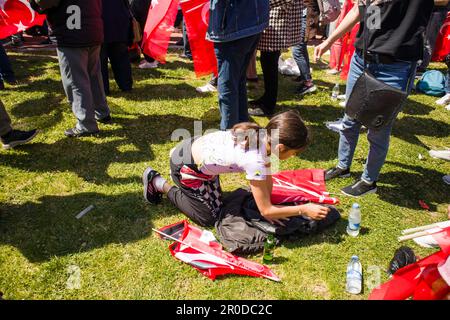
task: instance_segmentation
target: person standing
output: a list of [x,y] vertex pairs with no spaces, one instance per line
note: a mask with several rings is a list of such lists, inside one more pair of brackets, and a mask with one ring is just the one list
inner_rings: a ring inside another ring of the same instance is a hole
[[131,15],[128,0],[102,0],[103,6],[104,38],[101,53],[102,75],[106,95],[109,95],[110,90],[109,83],[108,60],[111,64],[112,69],[116,83],[122,91],[131,91],[133,84],[131,64],[129,59],[128,46],[132,41],[133,36],[131,26]]
[[259,116],[265,115],[269,116],[273,114],[276,106],[278,91],[278,63],[281,51],[290,47],[300,44],[305,33],[302,29],[303,0],[270,0],[270,18],[269,27],[263,31],[258,47],[261,52],[260,59],[264,77],[264,86],[265,90],[262,97],[249,103],[249,114]]
[[13,85],[17,83],[14,72],[11,65],[10,61],[2,44],[0,42],[0,90],[2,90],[5,88],[4,83],[5,82],[9,84],[13,84]]
[[31,0],[32,7],[46,14],[52,40],[56,43],[62,81],[65,92],[77,121],[76,127],[64,131],[67,137],[79,137],[99,133],[98,122],[106,123],[111,121],[110,110],[107,103],[102,80],[100,57],[101,46],[104,36],[102,13],[102,0],[62,0],[58,6],[47,10],[40,9],[35,0]]
[[24,144],[32,140],[37,134],[37,130],[35,129],[29,131],[25,131],[17,130],[13,129],[11,125],[11,120],[1,100],[0,101],[0,140],[2,144],[4,149],[10,149],[22,144]]
[[[433,0],[381,0],[369,1],[359,0],[358,5],[354,6],[339,26],[328,39],[315,48],[315,59],[320,58],[331,46],[338,39],[360,21],[360,27],[355,44],[356,51],[353,56],[347,82],[346,96],[350,97],[356,81],[364,71],[365,67],[379,80],[391,86],[410,93],[415,75],[417,63],[423,56],[423,33],[428,23],[434,4]],[[356,197],[376,192],[380,172],[387,156],[393,122],[378,130],[369,129],[367,135],[370,147],[363,174],[359,180],[353,184],[342,189],[343,194]],[[343,121],[343,128],[340,132],[340,137],[338,153],[339,162],[336,167],[326,171],[325,179],[329,180],[340,177],[349,177],[350,169],[357,144],[362,124],[345,113]],[[367,6],[375,6],[366,11],[371,13],[365,14]],[[368,47],[365,53],[363,47]]]
[[248,121],[249,117],[248,113],[246,79],[246,70],[259,41],[261,32],[268,26],[269,18],[269,0],[251,0],[241,1],[211,0],[211,5],[207,39],[213,42],[218,63],[218,81],[219,105],[221,116],[220,130],[231,129],[235,124]]

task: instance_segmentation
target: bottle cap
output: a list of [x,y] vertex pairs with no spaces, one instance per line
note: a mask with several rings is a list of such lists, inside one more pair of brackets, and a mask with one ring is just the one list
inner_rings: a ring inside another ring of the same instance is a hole
[[361,206],[357,203],[354,203],[352,207],[355,209],[359,209],[360,207]]
[[351,260],[359,260],[359,257],[355,255],[354,254],[351,258]]

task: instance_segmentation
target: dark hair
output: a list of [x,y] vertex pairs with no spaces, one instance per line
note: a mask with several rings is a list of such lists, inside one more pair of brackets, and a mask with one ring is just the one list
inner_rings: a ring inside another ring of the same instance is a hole
[[[271,145],[274,139],[273,135],[277,129],[278,133],[278,139],[277,143],[285,145],[289,149],[294,149],[296,150],[305,148],[310,143],[310,135],[309,131],[298,112],[293,110],[292,110],[275,115],[265,128],[268,136],[268,141]],[[232,133],[236,144],[240,141],[245,141],[245,147],[247,151],[250,145],[255,146],[259,149],[261,127],[255,123],[248,122],[244,122],[235,125],[232,129]]]

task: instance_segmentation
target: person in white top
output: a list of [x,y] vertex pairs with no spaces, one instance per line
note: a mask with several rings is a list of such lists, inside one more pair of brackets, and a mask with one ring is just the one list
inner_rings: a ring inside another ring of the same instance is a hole
[[275,205],[271,203],[272,182],[270,156],[273,151],[282,161],[296,155],[303,151],[309,143],[309,132],[297,111],[288,111],[273,117],[264,129],[253,123],[241,123],[234,126],[232,130],[214,132],[195,139],[185,140],[178,145],[171,154],[170,164],[171,170],[171,176],[176,186],[172,186],[156,171],[149,167],[143,173],[144,197],[148,202],[155,204],[160,203],[163,193],[168,195],[169,200],[191,219],[202,226],[213,226],[222,206],[222,195],[219,179],[220,174],[239,172],[245,173],[258,208],[264,218],[273,223],[281,223],[282,219],[300,215],[317,220],[323,220],[328,215],[330,208],[310,203],[296,206],[287,206]]

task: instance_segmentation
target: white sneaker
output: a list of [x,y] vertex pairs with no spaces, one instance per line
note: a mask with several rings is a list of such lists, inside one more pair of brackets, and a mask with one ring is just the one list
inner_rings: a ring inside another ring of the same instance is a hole
[[144,61],[140,63],[139,68],[142,69],[153,69],[158,67],[158,63],[157,61],[151,62],[151,63],[147,61]]
[[329,122],[325,122],[326,127],[330,130],[339,133],[342,129],[343,131],[343,124],[342,119],[338,119],[337,121]]
[[340,95],[338,95],[337,98],[339,100],[346,100],[346,95],[344,94]]
[[450,161],[450,150],[430,150],[429,153],[430,156],[434,158],[437,158],[445,160]]
[[450,111],[450,104],[446,106],[445,109],[449,111]]
[[447,93],[447,94],[438,100],[437,99],[436,104],[441,105],[445,105],[450,103],[450,93]]
[[206,85],[199,87],[196,88],[196,91],[200,93],[216,92],[217,90],[217,88],[212,85],[213,84],[207,83]]
[[334,75],[338,74],[340,71],[336,69],[330,69],[326,71],[327,74]]
[[343,101],[339,103],[339,107],[340,106],[344,108],[346,107],[346,101]]
[[445,183],[449,185],[450,185],[450,175],[444,175],[446,176],[442,176],[444,177],[442,178]]

